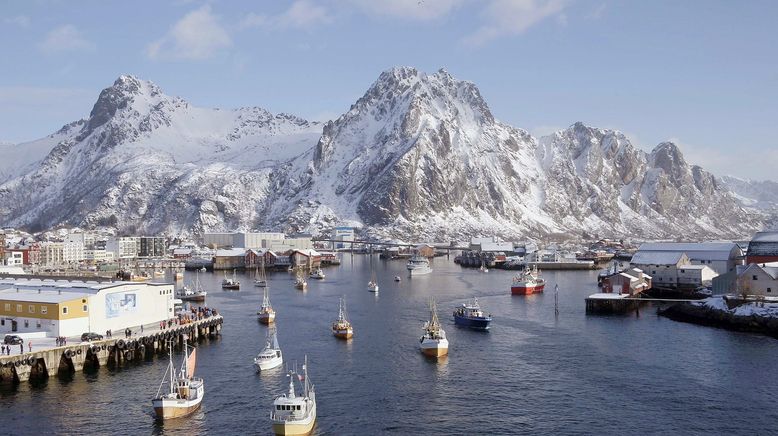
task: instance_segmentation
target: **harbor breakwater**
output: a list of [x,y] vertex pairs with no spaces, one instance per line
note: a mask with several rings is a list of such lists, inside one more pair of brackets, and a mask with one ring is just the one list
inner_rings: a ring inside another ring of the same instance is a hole
[[677,303],[657,310],[658,315],[677,321],[691,323],[737,331],[759,333],[778,338],[778,303],[773,303],[729,296],[717,296],[694,302]]

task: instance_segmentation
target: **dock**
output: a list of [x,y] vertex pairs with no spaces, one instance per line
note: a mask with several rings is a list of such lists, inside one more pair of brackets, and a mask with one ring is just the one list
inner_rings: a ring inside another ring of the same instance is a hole
[[168,328],[160,329],[159,327],[144,329],[143,333],[128,337],[106,338],[89,342],[74,342],[73,345],[58,346],[16,354],[0,356],[0,383],[17,383],[46,378],[50,376],[67,375],[104,366],[113,367],[126,365],[134,361],[141,361],[151,358],[155,355],[167,353],[171,339],[175,349],[182,349],[185,340],[190,344],[210,336],[219,335],[224,318],[220,315],[213,315],[181,324],[175,324]]
[[597,293],[591,295],[585,299],[587,314],[623,314],[632,312],[638,310],[641,305],[649,302],[672,303],[700,301],[697,299],[652,298],[627,294],[605,293]]

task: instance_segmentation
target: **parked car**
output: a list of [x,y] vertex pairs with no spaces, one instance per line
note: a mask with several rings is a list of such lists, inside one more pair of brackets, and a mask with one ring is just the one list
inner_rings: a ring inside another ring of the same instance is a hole
[[6,335],[4,338],[4,344],[9,345],[16,345],[23,344],[24,342],[23,338],[17,335]]
[[92,332],[86,332],[81,335],[81,342],[85,341],[102,340],[103,336],[99,334]]

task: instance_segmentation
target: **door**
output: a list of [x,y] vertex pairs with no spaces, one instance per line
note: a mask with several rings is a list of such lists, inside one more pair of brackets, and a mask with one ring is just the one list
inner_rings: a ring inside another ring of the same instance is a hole
[[11,322],[12,326],[12,332],[17,332],[18,330],[18,324],[16,320],[12,320]]

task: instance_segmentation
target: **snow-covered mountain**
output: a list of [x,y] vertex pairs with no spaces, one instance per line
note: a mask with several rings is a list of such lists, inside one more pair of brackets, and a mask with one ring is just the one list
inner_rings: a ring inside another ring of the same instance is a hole
[[[55,134],[34,143],[52,144],[49,153],[40,160],[30,159],[34,168],[19,175],[9,170],[4,173],[12,176],[0,186],[0,223],[37,229],[46,229],[60,224],[88,226],[95,225],[114,225],[126,230],[162,232],[200,231],[213,228],[250,227],[257,223],[266,198],[270,175],[277,166],[310,148],[320,135],[321,125],[286,114],[274,115],[261,108],[244,108],[233,110],[205,109],[192,106],[182,99],[165,95],[152,83],[129,76],[120,76],[113,85],[101,92],[88,118],[68,125]],[[14,152],[22,154],[30,147],[21,143]]]
[[737,199],[740,200],[743,205],[759,209],[774,210],[778,210],[778,182],[771,181],[767,180],[763,181],[759,181],[743,179],[732,176],[723,176],[720,180],[735,194]]
[[525,131],[496,121],[474,83],[456,80],[444,70],[429,75],[404,66],[386,71],[346,113],[322,126],[288,115],[273,115],[259,108],[225,111],[192,107],[182,99],[166,96],[153,84],[124,75],[102,92],[89,117],[46,139],[56,144],[46,157],[28,162],[34,169],[8,173],[0,189],[0,223],[44,229],[61,223],[86,226],[104,224],[151,233],[260,228],[317,232],[343,222],[365,227],[368,233],[407,238],[461,238],[473,233],[533,236],[550,233],[626,235],[665,238],[744,236],[760,225],[760,216],[747,213],[715,177],[698,167],[688,165],[673,143],[660,144],[649,154],[636,149],[621,132],[592,128],[579,123],[538,141]]

